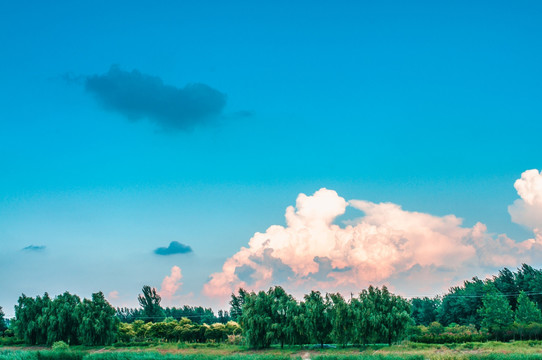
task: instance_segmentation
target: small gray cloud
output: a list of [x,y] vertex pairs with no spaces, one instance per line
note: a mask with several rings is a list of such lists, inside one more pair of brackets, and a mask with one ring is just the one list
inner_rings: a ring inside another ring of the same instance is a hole
[[250,285],[254,280],[252,276],[256,271],[255,269],[247,265],[242,265],[241,267],[237,267],[235,270],[235,274],[239,279],[240,280]]
[[26,251],[42,251],[47,247],[42,245],[38,246],[34,245],[30,245],[25,247],[21,250]]
[[268,248],[263,251],[262,257],[252,256],[248,258],[257,264],[262,265],[267,268],[272,269],[273,275],[273,279],[280,283],[286,282],[295,277],[295,274],[291,267],[286,264],[279,258],[272,256],[273,250],[274,249]]
[[182,254],[189,253],[193,251],[190,246],[182,244],[182,243],[176,241],[172,241],[169,245],[168,247],[160,247],[154,250],[155,254],[164,256],[176,254]]
[[106,74],[87,76],[85,82],[85,87],[88,92],[93,94],[106,109],[117,112],[134,121],[145,118],[159,125],[167,130],[189,130],[196,126],[209,122],[220,116],[226,104],[226,95],[207,85],[199,83],[188,84],[182,88],[164,84],[161,78],[141,73],[137,70],[127,71],[122,70],[119,66],[113,65]]
[[318,271],[315,273],[309,273],[304,279],[314,279],[318,281],[329,281],[334,279],[328,277],[328,275],[333,272],[346,272],[352,270],[352,266],[348,266],[343,268],[337,268],[332,266],[332,261],[327,257],[321,257],[317,256],[312,260],[319,265]]

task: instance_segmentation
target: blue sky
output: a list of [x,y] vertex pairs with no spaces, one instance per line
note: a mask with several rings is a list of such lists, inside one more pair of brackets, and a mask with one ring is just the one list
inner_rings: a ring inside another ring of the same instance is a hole
[[[404,209],[440,216],[451,214],[463,219],[465,228],[483,222],[490,233],[505,234],[518,243],[534,235],[531,228],[512,222],[507,207],[519,198],[513,184],[526,169],[542,169],[540,143],[542,104],[541,65],[542,6],[539,2],[469,1],[444,2],[416,1],[267,2],[217,1],[185,2],[54,2],[20,1],[0,4],[1,79],[0,116],[0,272],[10,274],[0,278],[0,304],[9,316],[18,296],[71,291],[88,297],[92,291],[117,292],[113,305],[134,304],[143,284],[159,286],[173,265],[182,268],[181,302],[204,303],[209,300],[200,293],[204,283],[257,232],[264,232],[272,224],[285,225],[284,212],[300,193],[311,194],[323,187],[336,191],[340,197],[398,204]],[[225,104],[201,105],[206,117],[184,117],[190,127],[176,126],[153,115],[158,103],[150,103],[139,119],[129,118],[125,107],[104,106],[105,92],[89,87],[91,77],[107,78],[115,64],[127,77],[137,74],[191,94],[186,84],[201,84],[224,95]],[[153,251],[174,241],[190,246],[193,252],[160,257]],[[350,207],[335,222],[364,215]],[[46,247],[38,250],[21,250],[30,245]]]

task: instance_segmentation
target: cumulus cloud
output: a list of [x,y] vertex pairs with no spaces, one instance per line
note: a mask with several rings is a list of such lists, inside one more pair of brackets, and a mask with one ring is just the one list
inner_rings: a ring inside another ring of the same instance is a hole
[[154,250],[155,254],[164,256],[176,254],[184,254],[192,252],[192,250],[190,246],[181,243],[176,241],[172,241],[169,245],[168,247],[160,247]]
[[144,74],[136,70],[130,72],[122,70],[119,66],[113,65],[106,74],[96,75],[86,77],[85,84],[86,90],[94,95],[97,99],[106,109],[117,112],[132,120],[137,120],[145,118],[156,123],[165,129],[174,130],[189,130],[196,126],[217,118],[221,114],[226,102],[226,95],[207,85],[199,83],[188,84],[182,88],[164,84],[161,78],[155,76]]
[[39,246],[35,245],[30,245],[25,247],[21,250],[26,251],[28,251],[37,252],[45,250],[46,246],[40,245]]
[[531,229],[535,232],[536,237],[542,241],[542,173],[535,169],[523,172],[520,179],[515,182],[514,186],[520,198],[513,203],[508,209],[513,222],[523,225]]
[[111,299],[115,300],[119,298],[119,292],[115,290],[113,291],[112,291],[108,294],[108,298]]
[[[410,291],[442,291],[464,279],[476,274],[487,274],[503,266],[516,266],[523,262],[531,263],[542,255],[542,241],[530,240],[517,243],[505,236],[488,233],[485,224],[479,223],[472,227],[464,227],[461,219],[453,215],[439,216],[424,213],[407,211],[392,203],[376,203],[359,200],[346,201],[334,191],[322,188],[310,196],[303,194],[298,195],[295,209],[292,205],[286,209],[286,226],[273,225],[264,233],[257,233],[250,239],[249,243],[225,262],[221,272],[213,274],[203,290],[205,295],[225,298],[238,288],[260,289],[280,283],[294,293],[302,292],[312,288],[334,291],[356,292],[370,284],[379,285],[384,284],[400,290],[408,283]],[[333,221],[345,212],[347,206],[360,210],[363,214],[360,218],[348,221],[341,227]]]
[[174,296],[177,291],[182,285],[180,281],[182,278],[181,269],[177,266],[173,266],[171,269],[171,274],[163,279],[159,293],[162,298],[166,300],[171,300]]

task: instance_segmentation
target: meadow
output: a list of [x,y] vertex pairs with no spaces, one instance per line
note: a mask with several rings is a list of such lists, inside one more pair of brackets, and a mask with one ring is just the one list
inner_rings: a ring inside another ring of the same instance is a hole
[[45,347],[0,347],[0,360],[213,360],[217,359],[224,360],[425,360],[446,360],[451,359],[474,360],[521,360],[542,359],[542,341],[517,341],[509,343],[494,342],[451,344],[442,345],[434,344],[420,344],[407,342],[403,344],[390,346],[384,345],[373,345],[362,347],[341,347],[320,349],[312,346],[288,346],[283,349],[275,346],[265,350],[252,350],[240,345],[212,344],[187,344],[183,343],[153,344],[145,347],[137,346],[126,348],[120,348],[112,346],[102,347],[94,347],[74,346],[64,350],[55,350]]

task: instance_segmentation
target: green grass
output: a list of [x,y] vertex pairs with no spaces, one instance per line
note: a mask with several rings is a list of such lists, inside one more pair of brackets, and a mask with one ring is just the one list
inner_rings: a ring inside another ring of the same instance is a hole
[[277,346],[264,350],[252,350],[240,345],[215,344],[155,343],[145,344],[141,346],[125,348],[116,346],[100,347],[71,346],[69,350],[61,351],[56,351],[39,348],[4,348],[0,347],[0,360],[298,360],[309,358],[313,360],[451,360],[455,359],[464,360],[542,360],[542,341],[518,341],[509,343],[495,342],[479,342],[455,344],[434,344],[406,343],[391,346],[383,345],[373,345],[362,347],[330,348],[320,349],[311,347],[287,346],[283,349]]

